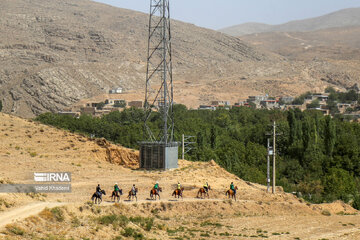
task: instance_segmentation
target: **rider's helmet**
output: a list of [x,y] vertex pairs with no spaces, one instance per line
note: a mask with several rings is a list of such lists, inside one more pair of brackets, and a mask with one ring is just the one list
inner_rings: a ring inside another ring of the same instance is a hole
[[135,184],[132,185],[135,186]]
[[233,182],[230,183],[233,184]]
[[115,185],[118,185],[118,183],[115,183]]
[[158,180],[157,182],[156,180],[156,184],[159,184]]

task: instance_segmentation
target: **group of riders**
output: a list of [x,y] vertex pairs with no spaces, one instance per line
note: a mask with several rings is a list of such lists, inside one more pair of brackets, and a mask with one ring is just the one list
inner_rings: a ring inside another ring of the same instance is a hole
[[[113,192],[113,196],[117,197],[119,198],[121,194],[122,196],[122,191],[119,186],[118,183],[115,183]],[[175,196],[178,195],[182,197],[182,193],[184,189],[180,183],[181,182],[177,182],[177,187],[174,192]],[[105,194],[105,191],[101,189],[100,184],[98,184],[96,188],[96,192],[95,193],[96,197],[101,199],[103,194]],[[232,195],[234,195],[235,197],[236,193],[237,187],[235,187],[233,182],[231,182],[230,187],[228,191],[230,194],[232,190]],[[161,189],[159,183],[160,182],[156,182],[153,188],[153,190],[158,196]],[[136,187],[134,183],[129,193],[129,195],[136,196],[137,192],[137,188]],[[203,186],[203,190],[206,195],[210,189],[208,182],[206,182]]]

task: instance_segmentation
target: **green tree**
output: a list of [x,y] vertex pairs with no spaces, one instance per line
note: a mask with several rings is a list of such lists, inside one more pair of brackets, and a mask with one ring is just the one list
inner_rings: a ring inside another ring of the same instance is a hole
[[307,109],[318,108],[320,107],[320,101],[317,99],[313,100],[310,104],[307,104]]
[[356,184],[353,177],[346,171],[342,169],[335,168],[331,168],[329,172],[324,178],[324,189],[325,193],[327,196],[328,200],[332,201],[338,199],[344,200],[345,202],[349,201],[351,197],[350,195],[354,193],[356,190]]
[[98,103],[96,104],[96,108],[102,110],[102,109],[105,105],[105,103],[103,102]]
[[325,119],[324,138],[325,152],[327,156],[332,157],[336,140],[336,131],[334,122],[331,118],[330,116],[326,116]]

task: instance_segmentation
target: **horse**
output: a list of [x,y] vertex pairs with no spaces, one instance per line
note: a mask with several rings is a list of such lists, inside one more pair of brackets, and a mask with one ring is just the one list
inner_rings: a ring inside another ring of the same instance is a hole
[[181,198],[179,197],[183,198],[182,194],[184,190],[184,189],[182,186],[181,189],[178,189],[174,190],[173,194],[171,195],[179,198]]
[[101,190],[101,194],[100,195],[96,192],[93,194],[91,199],[93,203],[98,204],[100,204],[102,201],[102,195],[106,195],[106,194],[105,190]]
[[[234,191],[230,189],[226,191],[225,195],[229,197],[230,200],[230,198],[235,199],[236,202],[236,195]],[[238,188],[239,187],[235,186],[235,190],[238,190]]]
[[203,194],[205,199],[207,195],[208,199],[209,198],[209,194],[208,191],[211,190],[210,185],[209,184],[208,189],[207,193],[203,187],[199,189],[199,190],[197,194],[197,197],[198,199],[200,194],[200,198],[203,198]]
[[154,196],[155,196],[155,200],[156,200],[156,196],[159,196],[159,200],[160,200],[160,196],[158,192],[162,192],[162,188],[160,187],[159,187],[157,192],[154,188],[150,190],[150,197],[152,201]]
[[113,191],[111,197],[111,201],[115,202],[116,198],[118,203],[120,200],[120,196],[123,195],[122,190],[123,189],[119,189],[119,191],[117,192]]
[[129,191],[129,193],[128,197],[129,201],[134,199],[135,198],[137,202],[137,195],[136,195],[138,191],[138,188],[135,188],[135,192],[134,194],[132,190]]

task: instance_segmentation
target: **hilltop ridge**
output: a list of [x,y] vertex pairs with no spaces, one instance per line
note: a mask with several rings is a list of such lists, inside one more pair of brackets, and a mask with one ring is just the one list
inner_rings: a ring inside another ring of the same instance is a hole
[[338,28],[347,27],[360,26],[360,8],[348,8],[317,17],[307,19],[291,21],[283,24],[276,25],[272,25],[261,23],[246,23],[225,28],[219,30],[220,32],[228,34],[234,36],[242,36],[250,34],[272,32],[307,32],[320,30],[332,28]]

